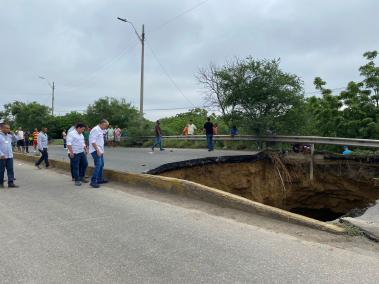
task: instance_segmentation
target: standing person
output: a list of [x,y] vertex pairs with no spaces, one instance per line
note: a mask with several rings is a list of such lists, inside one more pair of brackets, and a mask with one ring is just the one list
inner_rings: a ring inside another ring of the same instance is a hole
[[75,125],[75,130],[71,131],[67,136],[67,146],[69,154],[70,162],[72,166],[72,174],[75,181],[75,186],[80,186],[84,183],[88,182],[85,177],[86,170],[88,166],[87,156],[86,158],[87,152],[87,147],[85,144],[83,133],[87,127],[83,123],[79,123]]
[[196,130],[197,130],[197,128],[193,123],[191,119],[188,125],[188,135],[194,135]]
[[218,125],[216,122],[213,127],[213,135],[218,135]]
[[29,153],[29,147],[30,133],[29,131],[25,131],[24,138],[25,152],[28,153]]
[[114,137],[116,146],[120,146],[121,138],[121,129],[117,126],[116,125],[114,132]]
[[87,146],[88,149],[89,145],[89,136],[91,129],[92,128],[86,128],[84,132],[83,133],[84,138],[86,146]]
[[107,138],[108,144],[110,147],[114,146],[114,128],[110,125],[107,132]]
[[[73,166],[72,159],[70,157],[70,153],[68,149],[67,148],[67,153],[70,163],[70,170],[72,178],[72,181],[75,181],[75,179],[73,171]],[[74,131],[76,129],[75,126],[76,125],[71,126],[67,131],[67,137],[70,133],[70,132]]]
[[24,152],[24,132],[20,126],[16,131],[17,147],[18,151],[20,152]]
[[0,188],[4,188],[4,179],[5,169],[7,170],[8,182],[8,188],[17,188],[18,186],[14,184],[14,178],[13,157],[12,142],[16,140],[16,137],[10,131],[10,126],[7,124],[1,124],[0,141]]
[[213,151],[213,122],[212,124],[211,120],[209,116],[207,119],[207,121],[204,125],[204,131],[206,135],[207,141],[208,152],[209,151]]
[[187,124],[184,128],[182,132],[183,136],[188,136],[188,130],[189,124]]
[[38,149],[41,154],[41,156],[39,160],[35,163],[35,166],[39,169],[40,169],[40,165],[44,160],[45,166],[47,169],[49,167],[48,154],[48,141],[47,128],[45,127],[43,127],[41,132],[40,132],[38,136],[37,145]]
[[34,152],[36,152],[38,140],[38,137],[39,133],[37,128],[36,127],[33,133],[32,132],[33,140],[33,144]]
[[158,120],[156,121],[155,130],[155,139],[154,143],[152,147],[152,151],[154,152],[154,148],[159,145],[160,149],[160,151],[164,151],[164,148],[162,148],[162,133],[160,125],[160,121]]
[[126,126],[123,130],[122,128],[122,134],[121,132],[122,138],[123,140],[127,140],[128,138],[128,129]]
[[106,119],[102,119],[100,123],[91,130],[89,137],[89,151],[94,160],[95,168],[92,176],[90,185],[94,188],[99,188],[99,184],[105,183],[108,181],[103,178],[104,158],[104,135],[109,125],[109,123]]
[[230,132],[231,137],[234,137],[238,135],[238,130],[236,126],[234,124]]
[[67,135],[65,130],[63,128],[62,132],[62,136],[64,149],[67,149]]

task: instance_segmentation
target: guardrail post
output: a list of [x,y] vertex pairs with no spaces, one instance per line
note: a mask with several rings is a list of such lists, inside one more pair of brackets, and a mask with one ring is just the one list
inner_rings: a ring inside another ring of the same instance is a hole
[[314,178],[314,154],[315,148],[314,144],[311,144],[311,152],[310,167],[310,180],[312,181]]

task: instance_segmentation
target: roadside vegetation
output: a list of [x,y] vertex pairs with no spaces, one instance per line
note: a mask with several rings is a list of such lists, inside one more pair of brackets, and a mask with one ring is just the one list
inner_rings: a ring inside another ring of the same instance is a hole
[[[362,79],[357,82],[351,81],[347,83],[345,88],[337,92],[328,88],[325,80],[319,76],[314,79],[314,87],[320,94],[307,97],[304,92],[302,79],[296,75],[283,71],[280,67],[280,59],[257,59],[250,57],[243,59],[236,59],[221,66],[210,64],[198,72],[197,79],[202,87],[206,109],[196,108],[174,116],[161,118],[161,125],[164,135],[181,135],[184,127],[191,119],[198,129],[195,134],[202,134],[202,125],[209,115],[213,122],[218,124],[218,134],[229,134],[232,126],[237,126],[239,134],[270,135],[312,135],[336,137],[379,139],[379,68],[376,63],[378,51],[370,51],[363,54],[363,64],[358,71]],[[13,129],[19,126],[31,131],[35,128],[48,127],[51,138],[59,139],[63,129],[67,129],[79,121],[93,126],[102,118],[107,118],[113,126],[128,129],[128,139],[124,144],[128,146],[147,146],[149,142],[142,140],[138,137],[153,135],[154,122],[141,118],[137,109],[124,99],[105,97],[99,99],[88,106],[85,112],[81,113],[73,111],[61,116],[51,116],[49,107],[35,102],[28,103],[17,101],[5,104],[4,109],[0,114],[0,119],[11,123]],[[255,143],[218,141],[215,148],[242,149],[256,150],[259,146]],[[169,147],[204,148],[205,142],[200,141],[167,141],[164,146]]]

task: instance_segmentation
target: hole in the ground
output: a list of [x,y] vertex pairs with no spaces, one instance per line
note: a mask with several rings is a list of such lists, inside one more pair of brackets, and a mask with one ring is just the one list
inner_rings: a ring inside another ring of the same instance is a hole
[[151,173],[188,180],[242,196],[251,200],[323,221],[329,221],[337,219],[343,215],[356,211],[362,212],[379,198],[379,186],[376,178],[379,177],[379,168],[377,164],[364,161],[331,160],[317,159],[314,169],[314,179],[310,181],[309,168],[309,158],[283,157],[271,154],[261,154],[257,156],[244,156],[239,160],[235,157],[224,157],[195,160],[167,165],[155,170]]
[[328,208],[315,209],[313,208],[293,208],[289,211],[291,212],[305,216],[322,221],[332,221],[337,219],[345,214],[345,213],[338,212],[334,212],[334,211]]

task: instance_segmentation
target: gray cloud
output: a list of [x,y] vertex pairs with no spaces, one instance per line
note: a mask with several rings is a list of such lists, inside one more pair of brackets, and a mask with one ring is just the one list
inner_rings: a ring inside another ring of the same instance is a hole
[[[250,55],[260,58],[281,58],[283,69],[303,77],[306,91],[313,91],[312,81],[315,76],[322,76],[331,87],[341,87],[351,80],[359,80],[358,67],[363,63],[362,52],[379,48],[379,40],[376,36],[376,15],[379,8],[379,2],[375,0],[356,1],[352,0],[317,1],[293,0],[280,1],[236,0],[210,0],[191,11],[172,20],[172,18],[202,1],[145,0],[135,1],[78,0],[74,1],[20,0],[2,0],[0,12],[0,33],[1,37],[0,54],[0,96],[2,104],[13,100],[34,101],[50,105],[50,91],[48,85],[37,77],[42,75],[56,82],[56,111],[81,110],[101,96],[123,97],[137,106],[139,102],[140,45],[130,26],[115,19],[119,17],[129,17],[139,30],[143,22],[146,26],[147,45],[146,49],[145,102],[146,116],[153,119],[175,113],[179,110],[165,111],[150,111],[149,109],[184,107],[204,104],[195,77],[199,68],[205,66],[211,61],[219,65],[236,56],[242,58]],[[181,91],[175,87],[157,62],[151,49]]]

